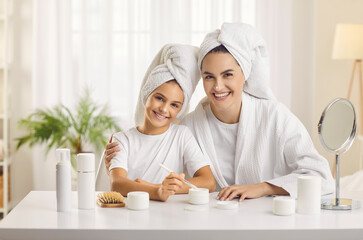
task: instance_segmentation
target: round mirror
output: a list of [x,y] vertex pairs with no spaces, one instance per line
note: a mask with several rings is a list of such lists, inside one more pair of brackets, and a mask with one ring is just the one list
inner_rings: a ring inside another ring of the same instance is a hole
[[349,100],[343,98],[339,98],[332,101],[325,109],[323,113],[319,122],[318,128],[320,140],[327,151],[336,154],[340,154],[345,152],[349,149],[352,144],[356,134],[356,116],[354,108],[352,104]]
[[335,154],[336,158],[335,165],[335,182],[336,188],[335,195],[335,199],[322,202],[322,209],[339,210],[350,210],[354,208],[359,208],[359,204],[353,204],[353,200],[349,199],[340,198],[340,166],[339,161],[340,155],[348,150],[352,144],[356,134],[356,116],[354,107],[349,100],[342,98],[334,99],[325,109],[318,124],[318,131],[321,142],[325,149],[329,152]]

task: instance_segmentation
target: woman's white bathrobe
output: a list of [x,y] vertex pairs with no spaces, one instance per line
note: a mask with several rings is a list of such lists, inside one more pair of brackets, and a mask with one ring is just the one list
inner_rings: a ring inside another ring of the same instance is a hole
[[[308,133],[302,123],[282,104],[274,100],[267,100],[254,97],[246,93],[243,93],[242,100],[242,107],[238,127],[234,172],[235,176],[235,184],[252,184],[262,182],[267,182],[285,189],[293,197],[297,197],[297,177],[302,174],[319,175],[322,179],[322,194],[328,194],[334,192],[334,183],[327,160],[318,154],[314,146]],[[217,182],[221,188],[228,186],[221,172],[214,147],[212,135],[206,115],[206,108],[209,104],[209,100],[205,97],[199,104],[193,112],[188,115],[183,119],[182,124],[188,126],[197,140],[204,154],[208,157],[211,164],[211,168]]]

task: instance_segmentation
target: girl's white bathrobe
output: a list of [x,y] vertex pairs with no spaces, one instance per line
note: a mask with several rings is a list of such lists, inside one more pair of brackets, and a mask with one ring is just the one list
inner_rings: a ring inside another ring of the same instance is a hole
[[[243,92],[242,99],[242,108],[239,120],[234,164],[235,184],[251,184],[265,182],[281,187],[287,191],[293,197],[297,197],[297,180],[298,176],[304,174],[317,175],[321,177],[322,181],[322,194],[328,194],[334,192],[334,183],[327,160],[318,154],[314,146],[308,133],[302,123],[282,104],[274,100],[259,99]],[[182,124],[188,126],[197,140],[203,152],[209,160],[211,164],[211,168],[217,182],[221,188],[228,186],[228,185],[221,172],[214,145],[212,135],[206,113],[209,102],[205,97],[199,104],[194,111],[184,118]]]

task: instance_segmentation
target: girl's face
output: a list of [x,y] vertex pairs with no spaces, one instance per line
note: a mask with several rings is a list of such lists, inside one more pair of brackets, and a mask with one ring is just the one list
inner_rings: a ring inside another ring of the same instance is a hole
[[242,70],[233,56],[229,53],[223,53],[221,52],[213,53],[214,52],[207,54],[202,63],[202,70],[201,68],[204,89],[211,103],[217,111],[219,110],[224,111],[233,108],[233,106],[240,106],[242,99],[242,95],[243,87],[245,82],[245,78]]
[[177,115],[180,111],[182,107],[184,99],[184,94],[178,83],[174,81],[170,81],[163,84],[154,90],[149,96],[146,102],[145,107],[145,117],[144,124],[147,129],[152,131],[156,134],[164,132],[169,128],[170,123],[174,121]]

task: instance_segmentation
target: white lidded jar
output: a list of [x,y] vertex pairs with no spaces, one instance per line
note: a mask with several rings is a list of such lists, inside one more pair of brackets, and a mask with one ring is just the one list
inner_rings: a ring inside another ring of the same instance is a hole
[[78,180],[77,178],[78,186],[78,209],[95,209],[95,158],[94,154],[90,153],[81,153],[77,155],[77,164]]
[[60,148],[56,150],[56,157],[57,161],[56,168],[56,187],[57,209],[58,212],[67,212],[71,211],[71,191],[72,193],[71,184],[71,174],[70,153],[70,149]]

